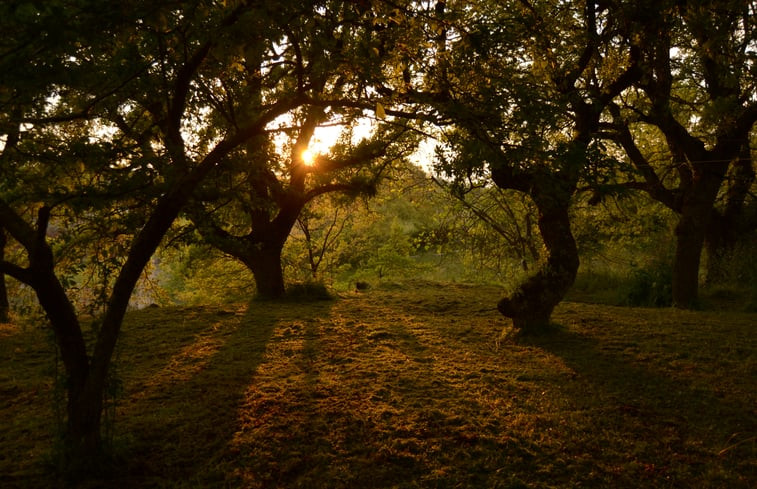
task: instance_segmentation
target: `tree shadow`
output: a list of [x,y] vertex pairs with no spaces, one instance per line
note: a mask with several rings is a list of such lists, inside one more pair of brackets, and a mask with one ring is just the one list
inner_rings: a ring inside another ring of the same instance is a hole
[[[149,370],[134,386],[125,385],[127,396],[121,409],[118,432],[127,455],[123,468],[116,476],[119,487],[145,487],[165,485],[166,481],[185,481],[193,487],[220,485],[228,478],[228,460],[223,459],[230,441],[239,427],[238,411],[251,382],[264,360],[268,346],[281,319],[297,314],[327,315],[331,304],[323,303],[312,306],[298,306],[296,312],[291,311],[293,304],[256,301],[251,302],[244,313],[222,308],[201,308],[195,320],[206,325],[193,328],[190,342],[178,343],[154,353],[163,357],[162,367]],[[143,344],[148,356],[151,345]]]
[[[731,488],[734,481],[743,481],[746,487],[757,478],[757,466],[754,462],[755,444],[734,444],[734,440],[757,434],[757,418],[755,408],[737,398],[727,398],[714,386],[701,386],[689,381],[685,375],[673,377],[660,368],[659,359],[653,361],[621,355],[595,338],[565,329],[561,329],[550,335],[521,338],[521,344],[538,347],[560,358],[573,373],[570,379],[559,386],[563,394],[573,402],[576,410],[587,413],[586,423],[613,432],[621,439],[628,435],[627,446],[635,452],[626,455],[644,465],[643,476],[649,480],[644,483],[676,486],[685,482],[672,480],[676,472],[694,478],[706,473],[729,473]],[[687,460],[700,460],[690,466]],[[645,439],[636,439],[641,432]]]
[[[422,332],[403,321],[416,321],[415,315],[389,307],[378,309],[361,302],[360,312],[371,318],[365,321],[354,320],[355,311],[347,313],[344,325],[339,310],[326,320],[309,321],[293,333],[298,339],[282,349],[287,353],[279,357],[294,367],[285,378],[272,375],[246,406],[248,419],[255,420],[239,436],[239,487],[491,487],[493,481],[511,478],[502,467],[518,465],[526,472],[537,470],[539,447],[504,430],[499,418],[491,417],[478,398],[479,390],[465,388],[472,383],[465,372],[439,369],[438,346],[450,340],[435,334],[433,338],[423,337],[428,329],[427,318],[418,320]],[[450,348],[461,351],[465,338]]]

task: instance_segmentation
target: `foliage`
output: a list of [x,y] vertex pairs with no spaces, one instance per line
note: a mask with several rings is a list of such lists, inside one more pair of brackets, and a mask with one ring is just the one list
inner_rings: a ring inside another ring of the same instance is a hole
[[726,299],[727,308],[736,309],[742,308],[748,311],[757,311],[757,250],[752,244],[757,239],[757,235],[753,233],[746,235],[744,240],[719,257],[718,264],[718,281],[708,282],[704,290],[704,301],[711,300]]
[[581,268],[569,297],[576,300],[622,305],[651,306],[669,306],[671,246],[670,237],[673,220],[671,213],[661,205],[652,203],[639,193],[625,192],[614,197],[607,196],[599,202],[594,202],[593,197],[583,196],[577,200],[573,213],[574,230],[581,255]]
[[[183,212],[227,254],[238,257],[254,273],[258,295],[282,295],[281,251],[299,217],[301,238],[286,250],[288,265],[325,284],[426,276],[503,281],[538,268],[497,306],[519,328],[544,325],[575,279],[580,251],[596,260],[629,242],[642,252],[627,284],[633,301],[666,303],[670,272],[674,305],[687,308],[696,302],[702,244],[708,242],[712,258],[751,260],[751,247],[741,249],[738,238],[750,238],[755,175],[751,146],[757,113],[754,92],[754,4],[740,0],[721,2],[566,2],[562,1],[312,2],[191,1],[154,3],[132,0],[104,5],[91,0],[2,2],[0,8],[0,172],[0,278],[10,276],[17,306],[25,308],[32,293],[43,311],[65,371],[66,401],[63,466],[71,468],[102,453],[107,394],[119,376],[113,364],[126,312],[140,283],[166,282],[166,302],[196,303],[249,297],[249,275],[192,241],[181,242]],[[641,189],[679,215],[672,272],[652,259],[659,250],[641,241],[668,224],[667,217],[653,218],[654,208],[631,198],[626,204],[644,209],[647,218],[625,233],[617,223],[593,226],[595,214],[587,208],[571,209],[579,190],[590,192],[589,205],[605,204],[628,189]],[[434,176],[459,199],[449,202],[416,169],[398,168],[423,133],[439,137]],[[343,125],[342,138],[308,167],[301,154],[322,125]],[[373,196],[380,187],[383,193],[368,205],[318,202],[315,198],[338,190],[349,197]],[[370,138],[354,139],[355,129],[366,117],[375,120]],[[322,295],[327,287],[310,283],[294,287],[295,293]],[[170,250],[165,261],[153,256],[161,244],[185,246]],[[725,263],[710,268],[735,280]]]
[[191,306],[207,304],[216,304],[232,301],[245,301],[254,296],[254,283],[248,269],[241,264],[209,246],[200,244],[189,244],[170,249],[163,249],[158,256],[159,260],[155,278],[164,298],[160,301],[158,305],[182,305]]
[[[405,279],[410,275],[435,280],[480,282],[512,282],[515,275],[539,259],[539,241],[533,234],[534,219],[527,204],[516,195],[491,188],[483,189],[467,196],[465,205],[434,183],[429,175],[417,167],[409,166],[395,171],[380,187],[377,195],[369,200],[352,203],[338,199],[319,200],[310,205],[305,216],[310,236],[310,245],[319,253],[323,253],[319,275],[342,290],[356,281],[368,281]],[[307,238],[301,227],[293,232],[284,251],[289,275],[297,280],[305,280],[312,275]],[[488,212],[489,222],[480,218],[481,212]],[[326,235],[330,242],[322,249]]]
[[721,249],[733,246],[750,226],[744,226],[742,210],[754,178],[754,163],[751,158],[750,135],[757,120],[757,103],[752,96],[755,86],[753,63],[753,47],[757,30],[751,2],[737,0],[725,2],[700,2],[696,4],[662,2],[652,7],[658,12],[653,22],[651,16],[637,39],[644,72],[629,95],[612,107],[614,129],[608,133],[622,149],[635,170],[627,185],[640,188],[678,214],[679,220],[676,230],[676,252],[673,259],[673,294],[676,307],[688,307],[697,303],[702,249],[706,240],[712,255],[717,255]]
[[299,303],[304,303],[314,301],[326,301],[335,299],[334,295],[329,290],[323,283],[315,282],[309,281],[311,282],[305,282],[290,284],[287,288],[287,292],[286,299]]
[[331,194],[310,202],[306,206],[300,214],[295,227],[290,234],[286,245],[283,251],[283,262],[290,280],[299,281],[317,280],[322,279],[332,284],[336,266],[336,250],[343,245],[345,239],[343,235],[346,223],[354,218],[353,207],[351,200],[346,200],[342,197]]
[[[240,70],[251,82],[245,85],[244,95],[250,102],[249,110],[255,112],[266,106],[270,89],[267,83],[256,83],[254,79],[274,66],[296,66],[297,85],[290,90],[308,98],[270,124],[266,131],[236,150],[218,170],[222,178],[215,174],[196,192],[187,212],[207,243],[240,260],[254,274],[258,294],[270,298],[282,296],[285,291],[280,252],[306,204],[321,195],[336,192],[351,196],[373,194],[380,179],[414,147],[414,134],[399,120],[388,121],[385,112],[378,113],[369,134],[357,137],[353,128],[366,118],[365,109],[367,102],[359,103],[363,91],[373,90],[383,75],[367,68],[365,59],[353,55],[368,36],[379,36],[375,23],[349,4],[334,2],[313,9],[309,14],[292,17],[276,46],[267,46],[264,52],[247,58]],[[323,126],[341,129],[341,136],[330,148],[307,162],[303,156],[313,142],[316,131]],[[273,78],[272,83],[291,83],[291,71],[285,69],[278,72],[282,79]],[[221,111],[219,115],[227,125],[236,123],[234,114]],[[367,64],[380,66],[385,58],[380,53]],[[315,274],[317,267],[315,257],[310,255],[311,271]]]
[[631,268],[628,287],[626,295],[628,305],[635,306],[668,307],[672,305],[672,271],[668,261],[664,263],[653,263],[646,267],[642,268]]
[[[152,6],[139,2],[125,2],[108,9],[95,8],[88,0],[67,3],[51,2],[42,7],[28,2],[3,6],[3,36],[0,129],[3,140],[0,191],[0,224],[22,248],[17,260],[0,262],[0,270],[33,288],[49,319],[68,375],[67,428],[68,462],[100,452],[103,393],[123,320],[131,295],[152,256],[182,210],[207,177],[219,183],[232,164],[267,136],[276,119],[301,117],[300,107],[307,104],[322,112],[333,103],[321,101],[327,74],[334,70],[325,60],[348,65],[355,57],[339,57],[330,13],[340,12],[339,20],[362,23],[362,12],[345,3],[282,2],[275,9],[253,2],[214,3],[190,2]],[[354,76],[334,84],[349,91],[339,93],[341,100],[370,85],[366,76]],[[82,314],[99,313],[97,340],[87,345],[82,328]],[[73,292],[83,281],[97,305],[78,309]],[[31,83],[25,83],[26,68],[40,63]]]

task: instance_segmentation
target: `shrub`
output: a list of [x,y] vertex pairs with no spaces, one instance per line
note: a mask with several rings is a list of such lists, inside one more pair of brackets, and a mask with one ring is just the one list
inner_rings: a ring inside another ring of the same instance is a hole
[[625,295],[627,305],[632,306],[661,307],[668,307],[672,305],[672,269],[669,263],[660,261],[656,261],[643,268],[636,267],[632,268],[627,285],[628,289]]
[[288,288],[287,286],[286,298],[298,302],[306,302],[326,300],[333,300],[334,297],[326,286],[326,285],[320,282],[308,281],[292,284]]

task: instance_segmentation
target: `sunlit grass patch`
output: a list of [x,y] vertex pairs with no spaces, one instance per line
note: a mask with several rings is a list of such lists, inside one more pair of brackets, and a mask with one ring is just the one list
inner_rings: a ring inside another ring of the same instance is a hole
[[[557,334],[515,342],[500,335],[508,323],[495,309],[499,288],[416,283],[409,287],[375,288],[361,293],[345,292],[335,301],[301,304],[290,302],[195,308],[158,308],[133,313],[125,325],[118,360],[125,390],[118,402],[117,435],[123,441],[124,465],[116,481],[129,487],[408,487],[751,487],[757,476],[757,407],[754,315],[718,312],[690,312],[568,303],[559,306],[554,319],[563,326]],[[35,443],[3,436],[0,460],[5,486],[16,487],[29,476],[43,482],[44,468],[39,462],[50,425],[49,350],[41,331],[17,331],[0,337],[0,392],[11,392],[19,401],[0,407],[14,434],[35,433]],[[28,457],[19,466],[16,451]]]

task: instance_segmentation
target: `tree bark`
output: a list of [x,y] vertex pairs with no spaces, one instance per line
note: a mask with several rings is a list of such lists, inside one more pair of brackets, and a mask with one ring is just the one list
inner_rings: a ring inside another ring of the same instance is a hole
[[72,463],[79,463],[78,459],[97,456],[101,450],[100,426],[101,412],[103,404],[102,389],[94,389],[90,381],[91,368],[76,312],[59,280],[55,276],[52,259],[52,254],[45,243],[40,243],[39,247],[44,247],[46,257],[37,257],[32,264],[33,276],[32,284],[40,304],[46,313],[54,332],[65,370],[67,391],[66,422],[64,437],[66,450],[65,461],[68,467]]
[[252,271],[256,285],[257,297],[268,300],[281,299],[285,294],[285,286],[282,267],[281,256],[284,243],[276,241],[270,240],[248,247],[246,255],[242,260],[248,268]]
[[84,339],[76,312],[61,283],[55,274],[53,252],[45,238],[51,209],[45,206],[40,208],[36,228],[24,221],[4,202],[0,199],[0,218],[8,232],[27,250],[29,266],[24,268],[3,262],[5,271],[16,279],[28,285],[35,291],[40,305],[47,314],[65,370],[67,395],[65,436],[66,464],[82,458],[98,455],[100,448],[100,437],[99,424],[102,405],[102,391],[93,392],[88,386],[91,370]]
[[297,195],[289,195],[287,199],[282,198],[279,204],[280,210],[272,220],[265,210],[252,214],[252,229],[248,234],[241,236],[231,234],[215,223],[212,215],[207,214],[198,204],[189,208],[189,215],[205,242],[240,261],[252,272],[259,299],[272,300],[283,298],[286,292],[281,256],[283,248],[306,201]]
[[686,309],[695,307],[698,301],[699,275],[702,248],[704,243],[705,231],[704,226],[695,213],[681,215],[675,231],[676,239],[675,253],[672,272],[673,307]]

